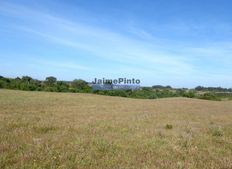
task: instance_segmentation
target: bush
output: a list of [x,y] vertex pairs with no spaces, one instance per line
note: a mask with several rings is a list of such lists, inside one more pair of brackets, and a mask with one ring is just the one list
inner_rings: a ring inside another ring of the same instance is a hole
[[115,90],[115,92],[116,96],[127,97],[127,95],[126,91],[122,90]]
[[66,83],[62,81],[58,81],[57,84],[57,91],[60,92],[68,92],[69,90],[69,85]]
[[53,87],[46,87],[45,86],[44,91],[54,92],[57,92],[57,88]]
[[85,81],[80,79],[76,79],[72,81],[71,86],[74,88],[82,90],[88,86],[88,83]]
[[165,128],[168,129],[172,129],[174,127],[170,124],[166,124]]
[[157,99],[159,97],[155,94],[157,93],[151,93],[149,97],[149,99]]
[[199,97],[200,99],[209,100],[219,101],[222,100],[218,97],[217,97],[215,93],[211,92],[206,92],[208,93],[205,93]]
[[194,98],[196,96],[196,92],[192,91],[188,91],[183,93],[183,97],[192,98]]
[[0,88],[6,88],[7,84],[4,80],[0,80]]

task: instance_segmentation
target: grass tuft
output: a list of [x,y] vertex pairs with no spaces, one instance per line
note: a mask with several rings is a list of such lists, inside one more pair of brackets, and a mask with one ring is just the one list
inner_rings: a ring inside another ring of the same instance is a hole
[[224,133],[222,127],[218,126],[216,127],[214,127],[210,129],[210,131],[212,135],[213,136],[220,137],[224,135]]

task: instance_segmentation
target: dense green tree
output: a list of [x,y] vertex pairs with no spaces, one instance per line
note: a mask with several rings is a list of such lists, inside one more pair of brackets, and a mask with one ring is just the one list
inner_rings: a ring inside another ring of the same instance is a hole
[[8,84],[8,88],[13,89],[20,89],[20,84],[23,83],[27,84],[30,82],[22,82],[21,79],[15,78],[17,79],[10,79],[10,83]]
[[154,89],[172,89],[172,87],[170,86],[165,86],[159,85],[155,85],[151,87]]
[[57,80],[55,77],[51,76],[47,77],[46,76],[45,85],[50,86],[50,87],[55,85]]
[[57,91],[60,92],[68,92],[69,90],[69,84],[66,82],[62,81],[58,81],[57,84]]
[[7,88],[7,83],[2,79],[0,79],[0,88]]
[[[22,79],[23,82],[29,82],[33,79],[31,77],[27,76],[23,76]],[[18,80],[18,77],[17,78]],[[19,79],[20,79],[20,78],[19,77]]]
[[84,90],[84,89],[88,88],[88,83],[85,81],[81,79],[77,79],[73,80],[73,82],[71,84],[72,87],[80,90]]

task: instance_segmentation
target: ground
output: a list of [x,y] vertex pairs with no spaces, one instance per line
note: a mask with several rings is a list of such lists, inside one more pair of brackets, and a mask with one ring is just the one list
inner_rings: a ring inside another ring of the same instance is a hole
[[181,98],[177,98],[150,100],[133,99],[117,97],[103,96],[91,94],[62,93],[40,92],[30,92],[11,90],[0,90],[0,168],[21,168],[30,169],[35,168],[48,169],[52,168],[69,169],[93,169],[97,168],[102,169],[148,169],[152,168],[167,169],[185,168],[194,169],[232,169],[232,101],[210,101],[194,99]]

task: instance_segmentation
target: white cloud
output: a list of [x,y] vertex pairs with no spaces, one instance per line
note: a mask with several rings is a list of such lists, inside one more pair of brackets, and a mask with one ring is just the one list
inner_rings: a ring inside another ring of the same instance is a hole
[[[167,54],[156,47],[156,45],[151,42],[143,41],[135,39],[129,38],[127,36],[94,26],[88,25],[82,24],[84,23],[73,22],[46,14],[41,12],[32,10],[25,7],[19,6],[17,10],[17,6],[13,6],[13,15],[16,14],[16,17],[20,17],[24,19],[28,22],[34,22],[36,26],[26,24],[17,26],[20,29],[27,32],[38,36],[51,42],[60,44],[74,48],[88,51],[96,56],[110,60],[114,61],[118,61],[122,62],[126,64],[131,62],[135,62],[140,63],[142,69],[147,69],[147,67],[156,67],[155,70],[159,67],[159,71],[173,73],[182,74],[193,70],[193,66],[187,63],[178,56],[178,57],[171,54]],[[152,37],[151,35],[143,30],[134,32],[140,36]],[[12,14],[11,5],[7,11]],[[23,12],[18,13],[15,11],[20,11],[23,10]],[[148,66],[142,66],[145,64]]]

